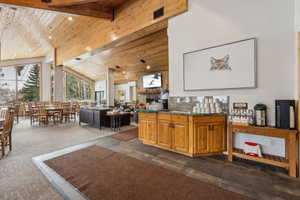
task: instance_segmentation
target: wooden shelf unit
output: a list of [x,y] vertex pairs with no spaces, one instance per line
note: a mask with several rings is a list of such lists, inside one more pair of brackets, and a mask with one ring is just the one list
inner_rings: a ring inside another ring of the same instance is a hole
[[[234,125],[230,123],[228,126],[227,144],[228,154],[228,160],[232,162],[233,157],[237,157],[258,162],[285,168],[289,170],[289,175],[296,178],[296,140],[298,132],[297,130],[290,130],[280,129],[269,127],[260,127],[250,126]],[[286,140],[285,148],[286,150],[286,156],[284,157],[275,156],[271,155],[263,154],[263,157],[257,157],[249,156],[243,153],[243,150],[239,149],[235,149],[233,146],[234,142],[234,133],[245,133],[257,135],[273,137],[282,138]]]

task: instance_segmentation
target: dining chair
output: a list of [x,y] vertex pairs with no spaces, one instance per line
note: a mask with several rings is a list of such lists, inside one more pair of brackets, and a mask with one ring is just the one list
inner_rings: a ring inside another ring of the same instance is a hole
[[69,106],[63,106],[62,115],[62,119],[65,120],[66,123],[67,121],[70,122],[71,111],[71,107]]
[[42,122],[44,125],[48,124],[48,116],[44,106],[40,105],[38,108],[38,118],[39,124],[40,126]]
[[2,157],[6,156],[5,155],[5,147],[8,146],[10,151],[12,150],[12,133],[14,118],[14,112],[12,111],[7,110],[5,113],[5,119],[2,131],[0,133],[0,141],[1,145]]
[[14,107],[14,111],[15,115],[14,113],[14,118],[18,119],[17,120],[17,123],[19,123],[19,114],[20,104],[15,104]]
[[76,122],[76,117],[77,113],[76,109],[76,105],[75,104],[71,106],[70,113],[70,118],[75,121],[73,122]]
[[39,121],[37,110],[33,108],[32,104],[30,102],[28,105],[28,114],[30,118],[30,122],[32,126],[33,124],[34,123]]

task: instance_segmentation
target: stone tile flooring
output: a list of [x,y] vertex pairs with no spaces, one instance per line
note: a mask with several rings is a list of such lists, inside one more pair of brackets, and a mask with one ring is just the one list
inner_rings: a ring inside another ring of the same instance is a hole
[[254,199],[261,199],[265,200],[273,199],[277,200],[286,199],[300,199],[300,179],[292,178],[288,177],[286,171],[280,168],[272,167],[265,165],[259,165],[253,162],[246,162],[241,160],[231,163],[226,161],[226,156],[216,156],[195,158],[191,158],[156,148],[144,145],[136,139],[128,142],[120,142],[116,141],[110,137],[105,137],[99,141],[97,145],[108,148],[114,151],[122,153],[136,158],[186,175],[190,177],[195,178],[203,182],[218,186],[224,189],[239,193]]
[[7,156],[0,160],[0,200],[59,200],[63,198],[58,194],[36,166],[32,163],[32,158],[36,156],[48,153],[71,146],[87,142],[108,134],[111,133],[110,129],[101,130],[84,126],[80,127],[77,123],[63,124],[58,126],[40,127],[31,127],[28,120],[22,120],[19,125],[15,125],[13,132],[13,151],[8,154]]
[[92,141],[98,145],[136,158],[186,175],[204,182],[257,199],[273,199],[277,200],[286,199],[300,199],[300,179],[291,178],[287,176],[285,170],[264,165],[257,165],[256,163],[241,161],[231,163],[227,162],[224,156],[203,157],[194,159],[174,153],[144,145],[136,139],[126,142],[121,142],[109,136],[103,137],[112,133],[108,129],[100,130],[85,126],[81,127],[76,124],[66,124],[55,127],[31,127],[27,121],[24,121],[14,129],[14,140],[13,151],[6,157],[0,161],[0,200],[36,200],[41,199],[58,200],[63,198],[53,188],[47,180],[33,163],[31,158],[56,151],[66,152],[65,148],[76,145]]

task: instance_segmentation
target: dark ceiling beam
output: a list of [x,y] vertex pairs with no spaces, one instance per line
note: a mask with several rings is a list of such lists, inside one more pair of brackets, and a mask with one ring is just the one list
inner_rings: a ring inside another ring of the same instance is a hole
[[[68,2],[70,3],[72,2],[76,4],[60,7],[52,6],[48,3],[44,3],[39,0],[0,0],[0,3],[5,4],[17,6],[27,7],[40,9],[53,11],[66,13],[85,16],[93,17],[111,20],[113,19],[113,9],[111,8],[104,8],[94,0],[86,0],[84,4],[84,0],[69,0]],[[67,0],[63,0],[64,3],[68,3],[67,2]],[[59,0],[52,2],[54,3],[59,1]]]
[[100,1],[98,0],[52,0],[52,2],[47,4],[52,7],[56,7],[73,6],[80,5],[90,3],[95,3]]

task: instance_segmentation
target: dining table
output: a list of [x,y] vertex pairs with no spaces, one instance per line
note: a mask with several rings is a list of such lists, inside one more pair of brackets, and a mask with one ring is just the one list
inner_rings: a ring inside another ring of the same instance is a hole
[[[62,121],[62,116],[63,108],[61,107],[50,106],[46,106],[45,109],[46,113],[47,111],[47,116],[48,118],[51,114],[52,113],[59,113],[60,117],[60,121]],[[47,120],[48,122],[48,119]]]

